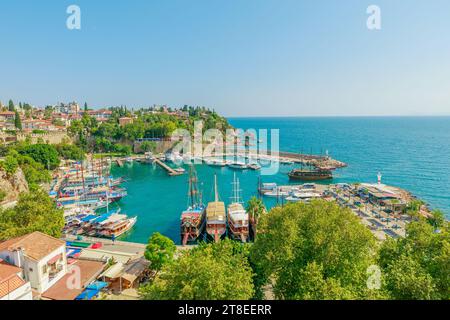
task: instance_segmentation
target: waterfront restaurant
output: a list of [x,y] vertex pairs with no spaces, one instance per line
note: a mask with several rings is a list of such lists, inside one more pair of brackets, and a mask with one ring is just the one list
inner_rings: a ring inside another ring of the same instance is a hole
[[404,198],[400,193],[395,191],[394,189],[382,184],[361,184],[358,193],[364,198],[368,199],[369,202],[376,206],[383,207],[385,211],[395,213],[402,213],[406,207],[407,203]]

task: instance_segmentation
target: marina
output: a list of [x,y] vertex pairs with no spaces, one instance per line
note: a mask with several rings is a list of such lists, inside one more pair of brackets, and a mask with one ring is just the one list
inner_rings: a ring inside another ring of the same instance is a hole
[[[120,208],[122,221],[117,221],[116,229],[111,231],[102,225],[103,230],[90,221],[82,221],[77,226],[73,220],[69,233],[119,238],[126,241],[145,243],[152,232],[160,232],[181,245],[194,244],[200,240],[215,241],[226,236],[241,241],[252,241],[245,228],[252,230],[252,220],[245,220],[245,203],[253,196],[260,196],[268,209],[278,205],[299,202],[309,202],[315,199],[323,199],[336,202],[351,209],[378,238],[402,236],[408,218],[399,214],[393,218],[391,212],[387,212],[355,194],[355,190],[347,194],[347,190],[336,192],[343,183],[352,186],[360,182],[376,182],[376,172],[361,169],[361,163],[351,161],[351,166],[347,167],[346,163],[332,158],[325,152],[318,156],[301,153],[281,152],[276,155],[257,155],[247,151],[212,157],[197,157],[173,153],[134,155],[129,157],[87,161],[83,169],[75,164],[67,164],[52,185],[51,195],[69,216],[86,214],[78,217],[84,219],[93,213],[97,217]],[[321,180],[316,175],[313,180],[291,178],[292,172],[305,169],[311,171],[333,171],[332,179]],[[261,168],[278,161],[279,169],[275,175],[261,176]],[[195,200],[182,201],[192,192],[189,186],[191,168],[195,169]],[[239,180],[240,200],[236,201],[232,186]],[[213,176],[217,176],[218,202],[215,198]],[[392,173],[387,169],[386,182],[392,182]],[[235,217],[244,214],[242,220],[230,219],[236,211]],[[215,221],[212,216],[221,213],[220,221]],[[208,203],[211,223],[207,226]],[[349,159],[338,152],[337,158]],[[353,175],[357,167],[359,176]],[[242,208],[234,203],[241,203]]]

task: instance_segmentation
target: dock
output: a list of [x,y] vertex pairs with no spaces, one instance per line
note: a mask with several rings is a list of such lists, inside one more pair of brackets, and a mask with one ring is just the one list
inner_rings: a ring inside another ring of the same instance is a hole
[[119,167],[123,167],[123,165],[124,165],[122,160],[121,159],[117,159],[116,162]]
[[159,159],[155,158],[154,161],[157,164],[161,167],[166,170],[169,176],[174,176],[183,175],[183,173],[181,172],[179,172],[170,167]]

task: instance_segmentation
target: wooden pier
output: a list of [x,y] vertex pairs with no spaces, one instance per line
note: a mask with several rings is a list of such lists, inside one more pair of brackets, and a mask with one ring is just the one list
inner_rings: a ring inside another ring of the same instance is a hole
[[159,159],[155,158],[154,161],[157,164],[161,167],[166,170],[169,176],[176,176],[181,175],[184,173],[175,170],[167,165]]
[[123,161],[121,159],[117,159],[116,162],[119,167],[123,167]]

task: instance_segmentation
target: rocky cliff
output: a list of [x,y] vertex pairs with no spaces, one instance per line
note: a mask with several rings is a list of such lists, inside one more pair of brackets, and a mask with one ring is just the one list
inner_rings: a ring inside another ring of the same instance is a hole
[[26,192],[29,190],[28,185],[22,170],[18,168],[15,174],[10,177],[9,178],[4,171],[0,170],[0,189],[6,193],[6,197],[4,198],[2,203],[5,203],[17,200],[18,197],[21,192]]

